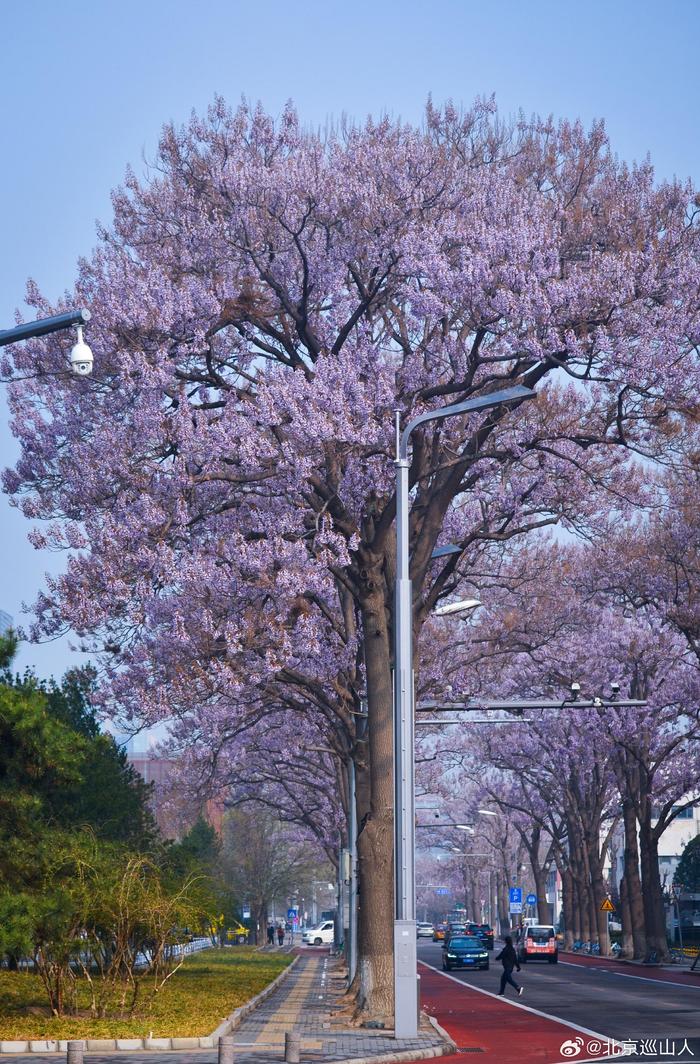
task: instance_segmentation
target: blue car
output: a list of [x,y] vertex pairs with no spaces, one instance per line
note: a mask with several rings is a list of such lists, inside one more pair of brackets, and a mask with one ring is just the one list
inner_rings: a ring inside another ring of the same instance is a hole
[[482,970],[489,970],[489,956],[486,948],[482,940],[474,936],[456,936],[451,938],[447,946],[443,949],[442,970],[450,970],[454,968],[474,968]]

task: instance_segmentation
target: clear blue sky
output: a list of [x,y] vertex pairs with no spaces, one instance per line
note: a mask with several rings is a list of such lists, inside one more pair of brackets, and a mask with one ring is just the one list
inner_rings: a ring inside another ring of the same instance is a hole
[[[700,94],[697,75],[698,12],[697,0],[477,0],[296,1],[184,0],[27,0],[3,4],[0,103],[3,166],[0,172],[0,328],[10,326],[30,275],[52,299],[72,285],[77,257],[89,252],[95,241],[95,219],[110,220],[110,190],[120,182],[127,162],[138,170],[143,156],[152,156],[163,122],[184,120],[219,92],[234,104],[244,94],[276,113],[292,97],[305,121],[316,125],[343,112],[358,118],[382,111],[419,121],[428,94],[469,104],[477,94],[495,93],[502,111],[605,119],[616,152],[631,161],[650,153],[661,177],[689,176],[700,184]],[[55,568],[61,560],[37,554],[26,542],[27,522],[0,497],[0,606],[20,620],[21,601],[33,602],[47,568]],[[23,646],[17,663],[59,676],[74,659],[63,642],[40,647]],[[17,454],[0,394],[0,465],[9,465]]]

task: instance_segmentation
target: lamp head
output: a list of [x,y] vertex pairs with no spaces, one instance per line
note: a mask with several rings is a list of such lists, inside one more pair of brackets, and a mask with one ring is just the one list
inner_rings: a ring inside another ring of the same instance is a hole
[[89,375],[92,371],[94,361],[92,352],[90,348],[83,338],[83,331],[82,326],[78,326],[77,329],[78,338],[70,353],[70,359],[71,369],[74,374],[80,376],[84,376]]
[[574,702],[578,700],[581,688],[580,683],[575,681],[570,684],[571,697]]

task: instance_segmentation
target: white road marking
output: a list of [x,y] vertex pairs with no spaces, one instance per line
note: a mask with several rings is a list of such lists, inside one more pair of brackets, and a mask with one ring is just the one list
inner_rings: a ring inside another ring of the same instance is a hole
[[593,968],[593,966],[581,965],[574,962],[568,962],[559,960],[559,964],[562,964],[579,969],[588,969],[622,977],[635,979],[657,985],[679,987],[694,990],[700,990],[700,985],[687,984],[663,979],[655,979],[628,972],[622,972],[602,966]]

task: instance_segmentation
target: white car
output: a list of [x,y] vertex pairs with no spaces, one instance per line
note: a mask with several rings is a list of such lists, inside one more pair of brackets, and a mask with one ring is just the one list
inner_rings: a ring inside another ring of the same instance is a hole
[[423,922],[417,922],[417,937],[419,938],[424,937],[428,938],[432,938],[433,934],[433,926],[431,923]]
[[302,943],[310,945],[332,944],[334,941],[334,922],[330,920],[325,920],[316,927],[305,930],[302,935]]

